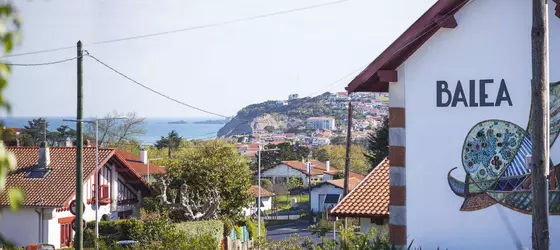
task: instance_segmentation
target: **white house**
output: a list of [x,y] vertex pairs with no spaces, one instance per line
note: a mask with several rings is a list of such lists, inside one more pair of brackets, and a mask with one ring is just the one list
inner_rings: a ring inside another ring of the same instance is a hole
[[[310,199],[311,209],[314,212],[323,212],[333,207],[339,202],[343,195],[344,187],[344,179],[337,179],[335,180],[330,180],[317,184],[311,188],[311,201]],[[352,190],[361,180],[350,176],[348,186],[349,190]]]
[[331,117],[312,117],[307,119],[306,126],[307,129],[322,130],[335,130],[336,126],[335,125],[335,119]]
[[[8,240],[21,247],[31,244],[45,243],[52,244],[57,248],[68,246],[73,239],[73,231],[71,225],[74,217],[69,210],[69,203],[75,199],[75,183],[76,149],[72,147],[55,147],[51,148],[25,147],[8,147],[8,151],[14,153],[17,161],[17,169],[7,177],[6,190],[17,187],[21,188],[25,194],[24,206],[17,212],[12,212],[9,207],[9,199],[6,191],[0,194],[0,202],[2,217],[0,221],[0,232]],[[94,180],[95,176],[99,176],[99,219],[104,218],[112,220],[139,216],[142,197],[150,193],[144,180],[122,157],[115,153],[115,149],[99,149],[100,172],[96,175],[95,168],[96,151],[94,147],[85,147],[83,151],[83,196],[85,208],[83,216],[85,221],[95,220],[95,191]]]
[[[306,167],[305,162],[301,161],[284,161],[278,165],[272,168],[262,171],[261,176],[263,178],[271,179],[272,183],[274,184],[278,182],[286,182],[292,177],[301,179],[304,186],[308,186],[308,176]],[[336,171],[336,169],[330,167],[330,162],[323,163],[315,160],[311,160],[311,183],[322,181],[324,172]]]
[[[250,216],[256,214],[258,211],[258,195],[259,187],[256,185],[252,185],[249,190],[249,192],[254,199],[254,202],[251,202],[248,207],[242,209],[245,216]],[[275,195],[275,194],[261,187],[260,189],[261,193],[261,212],[267,211],[272,209],[272,199]]]
[[[531,112],[532,46],[532,1],[492,0],[439,0],[347,86],[347,92],[389,92],[389,114],[390,204],[389,209],[390,241],[401,247],[414,241],[413,248],[420,246],[424,249],[510,249],[531,248],[533,200],[531,190],[531,171],[524,162],[532,150],[531,128],[529,124]],[[560,175],[560,140],[555,139],[559,134],[560,84],[560,8],[557,0],[548,2],[548,51],[550,90],[550,143],[550,185],[548,189],[550,214],[549,221],[550,249],[560,249]]]
[[373,170],[345,197],[331,210],[330,215],[340,217],[359,218],[360,222],[360,231],[364,233],[368,232],[374,226],[379,232],[388,230],[389,214],[389,169],[390,161],[386,159]]

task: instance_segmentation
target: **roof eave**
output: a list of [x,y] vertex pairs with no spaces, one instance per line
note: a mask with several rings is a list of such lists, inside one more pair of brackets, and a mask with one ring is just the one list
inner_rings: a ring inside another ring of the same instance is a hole
[[389,218],[389,212],[386,213],[388,214],[377,214],[357,213],[330,213],[331,216],[333,216],[345,218],[362,218],[381,219],[385,219]]
[[452,16],[470,1],[468,0],[439,0],[384,51],[356,77],[352,80],[346,88],[348,93],[359,92],[388,92],[389,83],[379,71],[394,71],[431,37],[442,27],[453,28],[457,24]]

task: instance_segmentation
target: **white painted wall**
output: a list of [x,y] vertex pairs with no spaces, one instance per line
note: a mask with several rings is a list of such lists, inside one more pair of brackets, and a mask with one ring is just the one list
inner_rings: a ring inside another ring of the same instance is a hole
[[333,180],[333,175],[326,173],[324,173],[322,177],[323,179],[323,181]]
[[[531,66],[531,1],[485,0],[472,2],[455,15],[459,26],[454,29],[442,29],[407,60],[399,75],[406,79],[405,88],[406,125],[407,219],[409,240],[426,249],[499,249],[515,249],[515,244],[499,214],[496,206],[473,212],[459,212],[463,199],[453,194],[447,183],[446,177],[449,170],[455,167],[460,167],[452,174],[459,179],[464,179],[461,157],[463,143],[468,132],[476,123],[488,119],[504,119],[525,127],[529,119]],[[498,83],[488,84],[486,89],[489,99],[494,99],[497,93],[500,79],[505,79],[514,106],[484,107],[436,107],[436,80],[446,80],[453,91],[457,81],[461,80],[468,100],[468,80],[495,79]],[[525,247],[531,247],[531,216],[522,214],[503,208],[504,213],[511,222],[517,235]],[[560,238],[553,235],[560,235],[560,217],[552,216],[550,220],[551,249],[560,249]],[[560,27],[557,17],[550,22],[554,29],[552,45],[560,43],[557,39]],[[560,58],[557,51],[553,48],[556,58]],[[551,64],[551,69],[559,67]]]
[[[324,184],[318,187],[312,188],[311,193],[311,207],[313,212],[322,212],[323,210],[321,206],[324,200],[324,197],[320,195],[331,194],[339,194],[339,195],[343,193],[343,189],[335,186],[331,184]],[[319,197],[323,197],[320,200]]]
[[284,164],[279,165],[272,168],[262,172],[261,175],[262,178],[282,177],[293,177],[302,178],[304,186],[307,186],[308,180],[307,181],[307,176],[301,172],[290,167]]
[[388,225],[388,221],[386,224],[382,225],[378,225],[374,223],[372,223],[370,218],[359,218],[360,222],[360,232],[363,233],[367,233],[373,228],[375,229],[378,235],[382,235],[388,233],[389,228]]
[[29,244],[34,244],[38,243],[39,237],[39,232],[38,228],[39,222],[39,218],[38,214],[34,210],[34,208],[23,208],[16,213],[11,212],[10,208],[1,208],[2,215],[0,221],[0,233],[8,240],[12,241],[16,246],[23,247]]
[[[261,195],[261,202],[262,202],[264,206],[262,209],[264,211],[271,210],[272,208],[272,197],[262,197]],[[248,207],[242,209],[245,216],[249,216],[254,213],[258,211],[255,205],[256,203],[252,201]],[[256,202],[256,197],[255,200]]]

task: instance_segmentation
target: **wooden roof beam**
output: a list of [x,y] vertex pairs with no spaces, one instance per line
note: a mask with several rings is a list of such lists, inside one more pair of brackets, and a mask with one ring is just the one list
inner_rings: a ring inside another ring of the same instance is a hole
[[131,170],[128,168],[118,168],[117,167],[116,172],[123,173],[129,172]]
[[398,80],[398,72],[395,70],[379,70],[376,74],[380,82],[397,82]]
[[458,25],[457,21],[454,16],[455,15],[441,15],[441,14],[435,16],[434,20],[439,27],[444,28],[448,28],[453,29],[457,27]]

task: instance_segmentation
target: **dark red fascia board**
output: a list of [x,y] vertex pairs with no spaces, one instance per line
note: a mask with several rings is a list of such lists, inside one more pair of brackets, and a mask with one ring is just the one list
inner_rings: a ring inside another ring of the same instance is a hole
[[556,16],[560,18],[560,0],[552,0],[557,4],[555,9],[556,11]]
[[382,70],[390,71],[394,71],[441,28],[453,28],[457,27],[457,22],[453,15],[469,2],[469,0],[439,0],[396,40],[356,77],[349,84],[346,89],[349,93],[356,92],[388,92],[389,82],[383,80],[378,73]]

